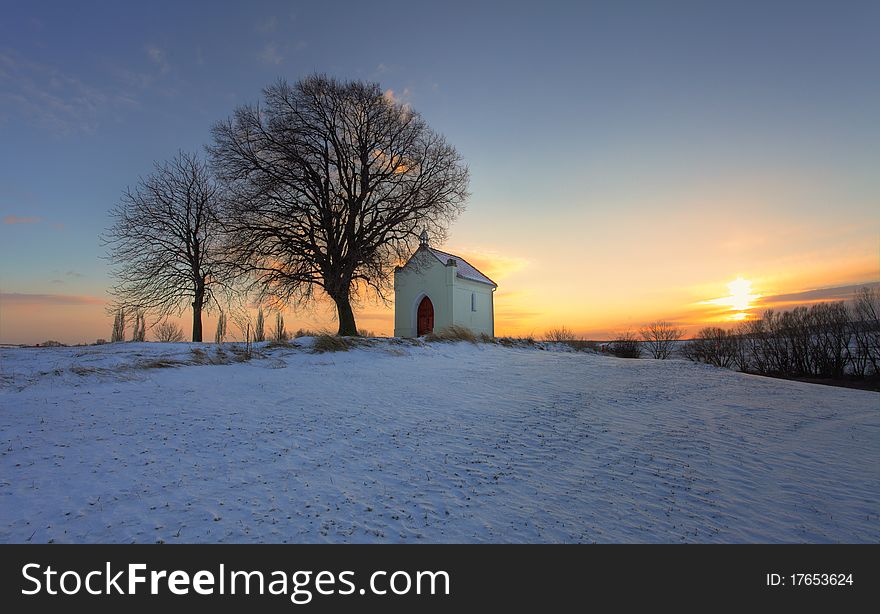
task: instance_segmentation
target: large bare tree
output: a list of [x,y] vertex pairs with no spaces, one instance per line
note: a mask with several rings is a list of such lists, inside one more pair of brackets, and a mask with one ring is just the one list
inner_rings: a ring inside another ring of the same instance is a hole
[[309,301],[319,289],[335,301],[341,336],[358,334],[351,302],[360,292],[373,290],[384,298],[392,268],[413,251],[423,227],[442,240],[449,223],[458,215],[468,195],[468,171],[457,151],[430,128],[417,112],[384,94],[377,83],[343,82],[316,74],[292,85],[282,80],[264,90],[264,104],[238,107],[231,118],[213,127],[214,145],[209,148],[217,175],[226,182],[232,196],[228,229],[236,261],[249,272],[261,294],[287,303]]
[[195,154],[181,152],[170,161],[156,165],[153,173],[139,181],[136,187],[127,189],[111,213],[115,223],[103,236],[116,283],[110,290],[116,296],[115,307],[125,309],[140,309],[162,320],[170,315],[179,315],[191,307],[193,316],[192,341],[202,341],[202,311],[208,309],[219,288],[229,288],[233,270],[226,265],[221,246],[222,236],[218,215],[222,197],[205,163]]

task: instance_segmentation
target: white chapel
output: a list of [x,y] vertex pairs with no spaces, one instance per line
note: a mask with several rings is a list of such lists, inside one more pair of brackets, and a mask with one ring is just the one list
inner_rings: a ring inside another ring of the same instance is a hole
[[422,231],[420,246],[403,267],[396,267],[394,274],[395,308],[395,321],[394,336],[399,337],[417,337],[452,326],[466,327],[476,334],[494,335],[494,292],[498,285],[462,258],[436,249],[429,245],[427,231]]

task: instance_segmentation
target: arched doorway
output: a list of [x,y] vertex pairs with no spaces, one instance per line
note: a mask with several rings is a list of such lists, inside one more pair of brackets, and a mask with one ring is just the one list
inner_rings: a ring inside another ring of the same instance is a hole
[[421,336],[433,332],[434,322],[434,309],[431,301],[426,295],[419,304],[417,312],[417,336]]

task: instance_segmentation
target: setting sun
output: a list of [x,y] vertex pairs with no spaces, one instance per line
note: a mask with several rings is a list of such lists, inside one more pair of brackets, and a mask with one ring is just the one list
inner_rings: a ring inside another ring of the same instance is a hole
[[739,321],[748,318],[749,314],[749,310],[754,308],[756,300],[762,296],[754,293],[752,286],[752,282],[741,277],[736,277],[738,278],[726,284],[730,295],[702,302],[706,304],[728,307],[727,312],[723,314],[723,319],[729,321]]

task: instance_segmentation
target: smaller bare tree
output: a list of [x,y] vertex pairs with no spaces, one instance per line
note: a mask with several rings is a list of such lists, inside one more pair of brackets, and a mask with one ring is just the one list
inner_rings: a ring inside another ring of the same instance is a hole
[[265,322],[264,313],[262,307],[260,307],[258,312],[254,329],[254,342],[261,342],[265,341]]
[[281,342],[288,340],[288,334],[285,329],[285,325],[283,316],[279,311],[276,315],[275,326],[272,332],[273,340]]
[[621,358],[641,358],[641,345],[638,338],[634,333],[628,331],[618,334],[607,346],[608,351],[615,356]]
[[226,314],[221,311],[218,317],[217,326],[215,336],[215,343],[222,344],[225,340],[227,333],[227,327]]
[[735,346],[733,363],[739,371],[746,373],[751,372],[754,354],[755,340],[753,333],[753,323],[756,320],[744,320],[735,325],[729,333],[734,337]]
[[123,308],[120,308],[115,311],[113,328],[111,338],[112,343],[120,342],[124,341],[126,324],[125,317],[125,312]]
[[103,239],[116,282],[110,291],[116,296],[114,307],[140,310],[162,320],[191,308],[193,318],[192,341],[202,341],[202,312],[210,309],[218,293],[232,295],[236,271],[226,260],[227,246],[223,245],[221,214],[223,196],[206,166],[197,155],[181,152],[170,161],[156,165],[153,173],[140,179],[135,187],[126,190],[111,214],[115,223],[104,233]]
[[168,321],[164,321],[157,325],[154,333],[158,342],[173,343],[184,341],[184,333],[178,325]]
[[719,367],[728,368],[735,364],[738,352],[737,345],[739,341],[735,335],[719,327],[705,327],[699,331],[697,338],[685,344],[682,348],[682,353],[686,358],[695,362],[702,362]]
[[880,374],[880,291],[874,288],[864,287],[857,292],[852,305],[852,323],[855,346],[855,352],[861,364],[860,370],[867,374]]
[[655,321],[641,328],[640,335],[653,358],[658,359],[665,359],[670,356],[676,344],[683,337],[683,330],[666,321]]
[[145,317],[142,311],[139,310],[135,312],[135,317],[131,342],[141,342],[145,341],[146,330]]

